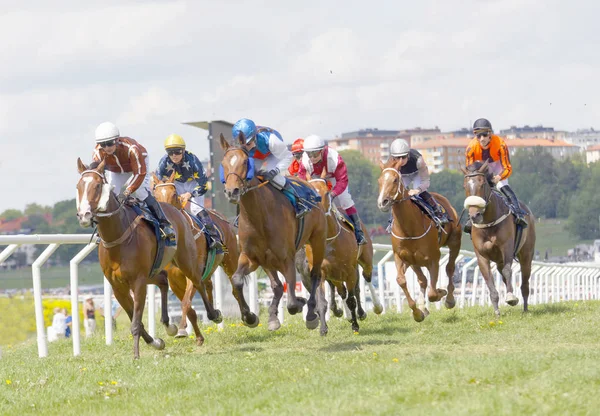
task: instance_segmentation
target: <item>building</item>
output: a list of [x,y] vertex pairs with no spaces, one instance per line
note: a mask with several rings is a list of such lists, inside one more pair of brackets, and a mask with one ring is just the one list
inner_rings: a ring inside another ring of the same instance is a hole
[[366,129],[345,133],[338,137],[329,140],[327,145],[339,151],[348,150],[358,150],[368,159],[375,164],[382,160],[386,160],[389,156],[389,146],[396,138],[402,138],[408,141],[409,143],[426,141],[435,138],[439,138],[441,134],[439,128],[429,129],[418,128],[403,130],[380,130],[376,128],[370,129]]
[[459,170],[461,165],[464,166],[465,160],[465,151],[471,139],[467,137],[462,137],[458,138],[446,138],[429,140],[414,144],[412,148],[419,151],[423,157],[431,173],[434,173],[449,169],[452,170]]
[[586,160],[587,164],[598,162],[600,161],[600,144],[597,145],[588,147],[586,150]]
[[600,131],[597,131],[592,128],[588,129],[581,129],[576,131],[572,133],[568,133],[564,140],[569,143],[576,145],[584,149],[588,148],[589,146],[593,146],[600,145]]
[[527,125],[522,127],[512,126],[508,129],[500,130],[499,135],[508,139],[521,139],[532,138],[543,139],[564,140],[568,133],[564,131],[555,131],[553,127],[545,127],[541,125],[532,127]]
[[577,154],[581,151],[580,147],[562,140],[549,140],[541,138],[529,138],[527,139],[519,139],[507,140],[507,144],[511,155],[514,155],[518,149],[523,149],[527,151],[531,151],[537,147],[541,147],[548,151],[555,159],[562,160]]

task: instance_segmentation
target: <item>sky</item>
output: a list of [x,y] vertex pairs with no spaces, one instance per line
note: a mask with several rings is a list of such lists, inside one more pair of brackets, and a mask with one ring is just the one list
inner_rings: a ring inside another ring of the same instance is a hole
[[249,118],[280,131],[287,142],[314,133],[326,138],[363,128],[397,129],[438,126],[443,132],[468,126],[478,117],[487,117],[497,130],[514,125],[548,125],[565,131],[599,126],[600,106],[599,1],[520,0],[436,1],[257,1],[39,1],[17,2],[0,0],[0,144],[1,212],[9,208],[23,209],[31,201],[47,205],[75,197],[77,157],[89,164],[94,144],[94,127],[105,121],[115,122],[123,135],[136,139],[148,149],[153,170],[163,154],[163,141],[170,133],[182,134],[190,149],[202,159],[207,158],[207,132],[181,123],[192,121]]

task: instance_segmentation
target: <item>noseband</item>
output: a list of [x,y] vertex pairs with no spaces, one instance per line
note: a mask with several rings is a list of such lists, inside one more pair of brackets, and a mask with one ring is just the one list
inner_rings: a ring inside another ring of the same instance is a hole
[[[412,199],[408,192],[407,188],[403,186],[402,181],[401,173],[397,169],[393,168],[386,168],[382,170],[382,172],[391,171],[398,175],[398,186],[395,194],[390,203],[398,203]],[[403,195],[401,199],[397,199],[399,195]]]

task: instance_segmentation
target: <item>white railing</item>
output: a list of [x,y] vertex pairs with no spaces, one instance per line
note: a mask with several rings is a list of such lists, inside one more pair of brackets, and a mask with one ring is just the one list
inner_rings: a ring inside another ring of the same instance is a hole
[[[55,234],[53,235],[20,235],[0,236],[0,245],[8,245],[0,254],[0,263],[4,262],[20,245],[31,244],[49,244],[32,265],[32,277],[38,349],[38,355],[45,358],[48,354],[46,332],[42,307],[41,267],[61,244],[84,244],[85,246],[70,262],[70,273],[73,353],[76,357],[81,353],[78,305],[81,300],[78,289],[78,264],[97,247],[97,240],[90,242],[92,236],[88,234]],[[530,281],[530,304],[554,303],[567,300],[579,300],[600,299],[600,264],[588,263],[557,264],[534,261]],[[474,253],[462,249],[457,259],[457,269],[460,282],[456,287],[455,295],[458,307],[490,305],[489,292],[480,274]],[[386,252],[376,265],[378,280],[378,294],[383,306],[383,314],[395,307],[397,312],[402,312],[405,297],[399,286],[395,281],[396,273],[391,244],[373,244],[374,250]],[[107,279],[104,279],[104,293],[105,337],[107,346],[112,343],[112,289]],[[256,273],[252,273],[249,282],[249,306],[253,312],[258,313],[258,305],[267,303],[271,295],[270,290],[263,297],[259,296]],[[221,308],[224,304],[225,296],[233,296],[226,290],[222,290],[227,279],[220,267],[214,275],[215,297],[215,308]],[[148,302],[148,330],[151,335],[155,335],[157,294],[154,285],[149,285],[147,293],[148,299],[154,300]],[[443,256],[440,262],[438,287],[446,287],[449,282],[444,269],[448,261],[448,249],[442,249]],[[512,279],[516,294],[522,303],[520,265],[514,262]],[[407,284],[411,294],[416,296],[418,288],[416,275],[410,269],[407,273]],[[507,293],[498,271],[493,267],[496,285],[502,301]],[[365,310],[372,306],[366,295],[364,279],[360,278],[361,298]],[[283,323],[285,296],[279,306],[279,318]],[[436,308],[441,309],[441,302],[436,302]]]

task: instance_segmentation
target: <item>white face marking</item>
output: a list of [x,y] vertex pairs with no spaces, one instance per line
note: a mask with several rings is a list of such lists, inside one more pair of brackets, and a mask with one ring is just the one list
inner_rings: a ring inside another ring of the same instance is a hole
[[84,183],[84,191],[81,200],[77,205],[79,214],[83,216],[86,212],[90,212],[91,211],[91,207],[89,203],[87,194],[90,183],[94,180],[90,177],[86,177],[82,179]]
[[230,160],[230,165],[233,167],[235,167],[238,159],[238,156],[237,155],[233,155]]
[[470,178],[468,182],[470,190],[470,192],[472,195],[475,194],[475,183],[474,179]]
[[167,189],[166,191],[165,187],[162,187],[161,191],[163,198],[164,201],[166,201],[167,195]]

